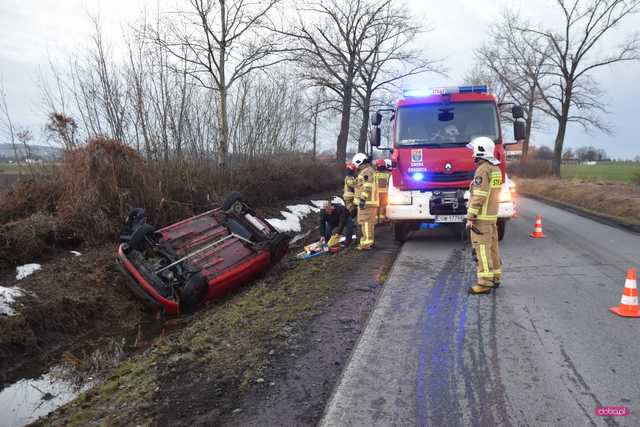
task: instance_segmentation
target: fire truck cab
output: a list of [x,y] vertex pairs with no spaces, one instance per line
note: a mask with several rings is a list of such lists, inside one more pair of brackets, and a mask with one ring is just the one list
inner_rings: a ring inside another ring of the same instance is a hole
[[[422,90],[405,90],[393,109],[387,110],[392,112],[390,128],[392,147],[386,149],[391,151],[392,177],[389,184],[386,216],[393,223],[395,237],[399,241],[405,241],[409,232],[427,224],[462,224],[466,221],[467,207],[470,196],[469,188],[475,172],[475,164],[467,144],[476,137],[483,136],[491,138],[496,144],[495,157],[499,160],[504,182],[500,197],[498,228],[500,240],[504,237],[507,221],[515,216],[514,184],[507,178],[504,145],[509,144],[503,140],[499,108],[495,95],[489,92],[487,86],[457,86]],[[521,106],[514,105],[511,110],[514,121],[514,140],[524,139],[524,123],[518,119],[524,117]],[[382,114],[383,110],[379,110],[372,118],[371,146],[380,147]]]

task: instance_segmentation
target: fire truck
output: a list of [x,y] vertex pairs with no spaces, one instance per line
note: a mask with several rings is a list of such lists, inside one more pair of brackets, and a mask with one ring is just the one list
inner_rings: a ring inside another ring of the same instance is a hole
[[[515,216],[515,186],[506,175],[506,159],[504,146],[524,139],[524,128],[522,107],[511,104],[498,104],[496,97],[484,85],[405,90],[393,109],[378,110],[371,120],[371,145],[376,148],[391,151],[392,175],[389,185],[386,215],[393,225],[396,240],[404,242],[412,230],[435,227],[439,224],[457,225],[462,229],[466,218],[470,184],[474,176],[475,166],[471,150],[465,146],[474,138],[484,136],[491,138],[496,144],[495,157],[499,160],[504,182],[501,192],[497,227],[500,240],[504,238],[507,221]],[[505,141],[500,124],[501,110],[510,105],[514,128],[513,132],[515,141]],[[390,128],[392,147],[380,148],[383,112],[390,112]]]

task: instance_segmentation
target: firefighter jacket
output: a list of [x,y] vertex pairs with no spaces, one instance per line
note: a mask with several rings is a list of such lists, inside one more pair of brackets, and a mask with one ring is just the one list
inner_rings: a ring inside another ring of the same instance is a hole
[[502,185],[502,174],[499,167],[494,165],[487,161],[481,160],[476,170],[474,178],[471,185],[471,196],[467,211],[467,216],[469,220],[487,221],[496,223],[499,205],[499,198]]
[[355,184],[356,180],[355,176],[348,173],[344,180],[343,198],[348,209],[353,205],[355,194]]
[[375,171],[374,174],[374,186],[375,190],[378,194],[377,199],[379,202],[388,191],[388,186],[391,174],[390,172],[386,171]]
[[356,179],[355,192],[355,201],[356,206],[360,205],[361,201],[365,201],[365,207],[378,207],[378,195],[374,185],[374,170],[370,164],[365,164],[359,171]]

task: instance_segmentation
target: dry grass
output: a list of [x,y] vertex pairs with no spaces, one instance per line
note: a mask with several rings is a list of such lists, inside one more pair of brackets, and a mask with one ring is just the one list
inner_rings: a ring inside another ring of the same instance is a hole
[[516,182],[518,191],[524,194],[528,194],[566,203],[595,212],[634,222],[640,223],[640,186],[635,185],[601,181],[564,180],[551,178],[535,179],[517,178]]

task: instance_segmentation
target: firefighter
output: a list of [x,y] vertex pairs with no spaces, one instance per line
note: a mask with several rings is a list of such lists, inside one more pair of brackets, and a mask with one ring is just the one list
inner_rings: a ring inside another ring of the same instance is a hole
[[486,137],[479,137],[472,140],[467,147],[473,150],[473,157],[477,165],[475,175],[471,185],[471,197],[469,201],[466,226],[470,229],[470,236],[477,260],[477,283],[469,289],[469,294],[490,294],[493,287],[499,286],[501,273],[501,264],[499,256],[497,226],[496,226],[500,192],[502,184],[502,173],[498,166],[500,162],[494,156],[495,145],[491,139]]
[[374,174],[374,188],[377,194],[377,200],[379,201],[379,205],[377,213],[377,223],[380,224],[386,222],[386,209],[387,203],[388,187],[390,176],[390,160],[386,159],[380,159],[376,161],[376,170]]
[[374,244],[374,238],[375,226],[377,219],[378,206],[377,193],[374,186],[374,171],[366,154],[362,153],[357,153],[353,158],[353,162],[356,166],[358,171],[355,188],[355,195],[354,202],[358,208],[357,221],[361,230],[360,241],[357,250],[370,250]]
[[350,162],[346,164],[347,172],[344,181],[343,199],[345,203],[346,208],[351,214],[354,219],[357,212],[357,207],[354,202],[355,192],[355,184],[356,180],[357,168],[353,163]]

